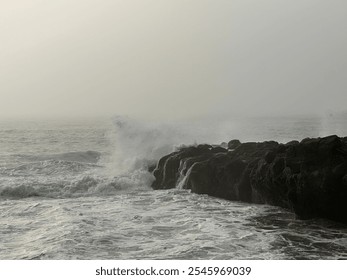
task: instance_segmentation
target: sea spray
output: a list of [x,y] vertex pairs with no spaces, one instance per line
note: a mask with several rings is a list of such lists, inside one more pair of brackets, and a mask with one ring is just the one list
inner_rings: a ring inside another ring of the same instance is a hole
[[163,121],[153,121],[140,120],[122,116],[116,116],[112,119],[114,126],[114,133],[108,137],[113,137],[114,145],[113,159],[109,160],[114,173],[123,173],[124,171],[135,170],[156,163],[161,157],[184,145],[196,145],[202,143],[206,143],[219,144],[223,141],[228,140],[233,134],[232,132],[235,126],[229,121],[227,125],[225,121],[215,120],[207,120]]

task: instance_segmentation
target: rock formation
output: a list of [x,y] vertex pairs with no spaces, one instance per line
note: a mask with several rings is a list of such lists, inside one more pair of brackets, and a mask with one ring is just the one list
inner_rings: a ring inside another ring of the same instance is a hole
[[317,217],[330,219],[347,224],[347,137],[343,138],[334,135],[322,138],[308,138],[301,141],[292,141],[286,144],[280,144],[273,141],[257,143],[253,142],[241,143],[237,140],[232,140],[227,144],[228,149],[221,147],[215,147],[207,144],[182,148],[160,159],[154,171],[155,180],[151,186],[155,189],[166,189],[178,187],[188,189],[195,193],[206,194],[225,199],[256,203],[265,203],[290,209],[296,213],[299,218],[306,219]]

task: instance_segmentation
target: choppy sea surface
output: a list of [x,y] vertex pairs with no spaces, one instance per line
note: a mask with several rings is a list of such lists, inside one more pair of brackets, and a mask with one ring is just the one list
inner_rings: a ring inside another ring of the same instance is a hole
[[325,115],[321,117],[305,117],[238,119],[209,124],[205,122],[156,124],[119,117],[102,120],[28,121],[0,120],[0,259],[347,259],[347,230],[345,226],[326,220],[297,220],[292,213],[277,207],[228,201],[202,195],[191,194],[188,190],[177,189],[154,191],[149,187],[154,177],[146,171],[148,165],[174,149],[174,145],[201,143],[219,143],[236,138],[246,141],[276,140],[282,142],[309,137],[325,136],[330,134],[347,135],[346,116]]

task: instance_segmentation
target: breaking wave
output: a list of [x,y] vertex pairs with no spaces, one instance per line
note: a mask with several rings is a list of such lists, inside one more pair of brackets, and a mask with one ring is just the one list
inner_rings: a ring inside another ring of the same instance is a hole
[[148,172],[143,170],[138,170],[138,171],[128,174],[111,178],[102,177],[97,175],[83,175],[71,180],[71,178],[65,179],[63,178],[51,180],[27,180],[19,184],[15,183],[7,182],[10,186],[4,187],[0,187],[0,197],[3,199],[21,199],[31,197],[60,198],[89,197],[87,196],[102,196],[115,195],[121,193],[135,191],[140,189],[143,190],[150,189],[146,187],[150,185],[153,179],[152,175]]

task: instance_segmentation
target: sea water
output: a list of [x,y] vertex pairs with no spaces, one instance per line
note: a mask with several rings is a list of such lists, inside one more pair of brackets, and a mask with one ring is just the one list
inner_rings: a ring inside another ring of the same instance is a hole
[[137,121],[120,117],[92,120],[20,120],[0,120],[0,259],[347,259],[347,230],[345,226],[326,220],[317,219],[303,221],[297,219],[292,213],[277,207],[228,201],[203,195],[192,194],[187,190],[175,189],[154,191],[149,187],[154,177],[147,170],[150,165],[180,144],[218,143],[236,138],[246,141],[276,140],[281,142],[308,137],[324,136],[330,134],[347,135],[347,128],[344,117],[327,115],[322,118],[304,117],[220,120],[214,123],[198,121],[165,124]]

